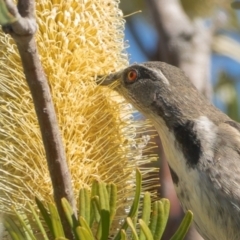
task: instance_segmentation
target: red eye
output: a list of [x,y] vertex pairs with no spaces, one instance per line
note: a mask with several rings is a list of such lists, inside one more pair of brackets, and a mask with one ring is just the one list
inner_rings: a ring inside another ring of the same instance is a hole
[[132,83],[137,79],[138,75],[138,74],[136,70],[130,70],[127,74],[127,78],[128,82]]

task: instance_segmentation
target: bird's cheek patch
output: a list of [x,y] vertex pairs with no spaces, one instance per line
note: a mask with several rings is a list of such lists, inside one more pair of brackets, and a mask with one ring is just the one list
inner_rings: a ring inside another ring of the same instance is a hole
[[165,76],[160,69],[151,69],[151,71],[155,73],[157,79],[161,79],[162,82],[167,85],[171,85],[170,84],[168,80]]

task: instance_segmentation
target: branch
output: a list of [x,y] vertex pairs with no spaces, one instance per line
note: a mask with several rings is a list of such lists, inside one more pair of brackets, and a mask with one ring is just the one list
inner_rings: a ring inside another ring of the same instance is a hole
[[183,10],[179,0],[152,0],[148,2],[153,18],[160,36],[159,52],[160,52],[159,56],[160,60],[164,61],[181,68],[191,80],[198,89],[209,98],[211,94],[211,87],[209,83],[209,74],[212,34],[212,30],[206,28],[202,20],[195,21],[191,21]]
[[176,44],[179,42],[173,41],[182,36],[186,36],[187,38],[191,38],[192,32],[193,31],[191,23],[181,9],[180,4],[178,0],[170,0],[166,1],[162,0],[152,0],[147,2],[151,11],[155,24],[161,40],[159,45],[160,55],[160,60],[164,61],[176,66],[179,66],[179,54],[176,48]]
[[240,2],[236,0],[236,1],[231,3],[231,7],[234,9],[240,9]]
[[[15,17],[16,21],[12,23],[3,26],[3,31],[10,34],[16,42],[21,59],[26,79],[31,92],[39,124],[45,150],[49,172],[51,177],[54,194],[54,198],[64,226],[69,226],[64,224],[66,221],[61,204],[61,200],[63,197],[67,198],[74,210],[76,209],[75,205],[73,192],[71,182],[71,176],[68,168],[63,144],[52,99],[49,86],[39,58],[36,43],[34,37],[37,27],[36,20],[34,14],[35,5],[33,0],[19,0],[17,7],[16,7],[11,0],[7,0],[5,1],[8,11]],[[71,232],[66,232],[66,235],[71,236]]]

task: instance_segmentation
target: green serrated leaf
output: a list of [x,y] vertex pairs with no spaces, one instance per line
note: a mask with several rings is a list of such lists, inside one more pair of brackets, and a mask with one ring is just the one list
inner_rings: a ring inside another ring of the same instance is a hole
[[142,178],[141,174],[138,168],[136,171],[136,190],[134,199],[129,213],[128,216],[129,217],[134,218],[132,217],[136,216],[136,214],[138,210],[140,197],[141,192]]
[[6,216],[4,220],[4,226],[9,234],[13,240],[24,240],[24,234],[22,232],[16,224],[11,218]]
[[[100,208],[98,207],[99,203],[98,190],[98,183],[95,179],[95,181],[93,181],[91,191],[91,200],[90,217],[90,226],[91,228],[94,221],[95,221],[99,222],[100,220]],[[94,199],[95,197],[98,198],[97,205]],[[99,208],[99,212],[98,210]]]
[[109,211],[109,198],[106,186],[106,184],[101,182],[101,183],[98,184],[98,192],[100,204],[100,209],[104,209]]
[[100,220],[98,224],[96,235],[96,239],[99,240],[101,239],[102,233],[102,221]]
[[75,216],[72,208],[67,200],[68,199],[62,198],[61,201],[64,212],[68,222],[71,228],[74,229],[78,226],[79,226],[79,224],[76,218],[76,216]]
[[92,240],[91,236],[88,231],[88,230],[83,227],[79,226],[81,227],[77,227],[76,231],[78,235],[81,240]]
[[163,197],[160,201],[163,203],[164,213],[164,215],[168,217],[169,216],[170,208],[170,201],[168,199],[164,198]]
[[101,225],[102,229],[101,240],[107,240],[108,238],[110,226],[110,214],[108,210],[102,209],[101,212]]
[[16,21],[17,20],[8,10],[6,4],[3,0],[0,0],[0,25],[3,25],[10,24]]
[[99,182],[95,180],[92,182],[91,193],[91,198],[98,195],[98,186]]
[[47,225],[49,230],[54,237],[54,233],[52,223],[50,216],[50,215],[47,210],[42,203],[38,198],[35,198],[36,203],[43,217],[45,222]]
[[109,198],[109,202],[110,218],[110,226],[112,222],[116,213],[116,211],[117,205],[116,207],[117,199],[117,188],[115,184],[112,183],[107,186]]
[[90,236],[91,234],[91,238],[88,240],[92,240],[90,239],[94,240],[94,235],[93,237],[92,231],[88,224],[82,216],[81,218],[80,216],[79,221],[82,227],[86,229],[89,233]]
[[94,213],[94,218],[98,223],[100,220],[100,207],[99,198],[100,197],[97,196],[93,197],[91,203],[92,201],[93,215]]
[[68,199],[63,198],[62,197],[61,202],[65,215],[75,237],[77,239],[76,229],[79,225],[79,224],[78,220],[77,220],[72,208],[67,200]]
[[131,229],[132,232],[133,240],[139,240],[137,233],[137,232],[131,218],[129,217],[127,217],[127,221],[126,219],[128,225]]
[[94,208],[95,208],[93,201],[90,201],[90,219],[89,226],[92,227],[94,222],[95,216],[95,212]]
[[31,213],[32,213],[36,223],[39,229],[42,234],[42,238],[45,240],[49,240],[49,239],[45,230],[40,219],[39,219],[38,215],[35,210],[33,206],[30,204],[28,204],[29,209],[30,207]]
[[157,224],[156,229],[154,235],[154,239],[157,240],[161,239],[162,236],[166,227],[166,226],[168,219],[170,207],[170,204],[168,200],[166,199],[162,199],[159,201],[157,201],[158,207],[158,211]]
[[19,223],[20,221],[21,226],[24,230],[25,239],[28,240],[28,239],[31,240],[36,240],[35,236],[33,235],[32,231],[29,226],[27,226],[26,222],[21,216],[15,209],[13,209],[16,216],[17,216]]
[[123,240],[127,240],[127,237],[126,232],[123,228],[121,231],[121,238],[119,239]]
[[50,216],[52,224],[54,235],[55,238],[60,237],[65,237],[64,231],[63,228],[60,217],[57,210],[55,205],[51,203],[49,203],[48,206],[50,214]]
[[[134,198],[130,211],[128,215],[129,218],[133,219],[136,215],[138,210],[140,197],[141,192],[142,178],[141,174],[138,168],[136,171],[136,190]],[[126,220],[125,220],[121,228],[118,232],[114,239],[115,240],[119,240],[121,235],[121,229],[127,230],[128,224]]]
[[193,213],[191,211],[187,211],[179,227],[175,233],[170,240],[183,240],[185,237],[188,231],[193,219]]
[[91,212],[90,205],[91,207],[90,195],[89,191],[85,188],[81,189],[80,188],[79,195],[79,215],[80,217],[81,215],[90,226],[90,210]]
[[[151,213],[151,196],[149,192],[146,192],[144,195],[142,211],[142,221],[144,221],[148,226],[149,222]],[[140,240],[144,240],[146,239],[145,234],[141,228],[140,231],[139,238]]]
[[132,225],[133,223],[134,228],[136,228],[138,218],[137,217],[137,216],[136,216],[131,219],[132,221]]
[[152,212],[151,214],[149,227],[151,232],[152,232],[153,236],[154,236],[156,229],[157,225],[158,213],[158,203],[157,201],[153,203],[152,206]]
[[139,224],[141,228],[142,232],[143,233],[145,238],[143,239],[152,240],[153,240],[153,236],[149,228],[145,222],[141,219],[139,219]]

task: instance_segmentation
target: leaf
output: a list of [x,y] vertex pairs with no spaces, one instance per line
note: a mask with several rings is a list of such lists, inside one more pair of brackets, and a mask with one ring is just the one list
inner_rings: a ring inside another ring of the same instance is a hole
[[98,184],[98,192],[100,205],[100,209],[109,210],[109,198],[106,186],[106,184],[101,182],[101,183]]
[[98,183],[99,185],[98,181],[94,180],[92,184],[91,193],[91,198],[93,198],[93,197],[98,195]]
[[76,231],[78,235],[81,240],[94,240],[94,238],[91,238],[93,237],[89,234],[88,230],[83,227],[79,226],[81,227],[77,227]]
[[101,239],[102,233],[102,223],[101,218],[98,224],[96,235],[96,238],[97,240]]
[[91,206],[90,195],[89,191],[85,188],[81,189],[80,188],[79,195],[79,215],[80,217],[81,215],[90,226],[90,218]]
[[[102,239],[100,240],[107,239],[109,231],[110,222],[109,205],[109,199],[108,192],[106,186],[106,184],[101,182],[98,182],[98,186],[97,191],[99,198],[99,205],[96,201],[96,205],[98,206],[98,211],[100,212],[100,216],[101,218],[98,226],[97,233],[97,239]],[[104,229],[104,233],[103,231]]]
[[130,211],[128,215],[128,217],[132,217],[131,218],[135,216],[137,212],[139,204],[140,196],[141,192],[142,178],[141,174],[138,168],[136,171],[136,190],[135,195],[132,206],[131,207]]
[[9,217],[5,217],[4,222],[4,226],[9,234],[13,240],[24,240],[24,236],[22,232],[13,220]]
[[117,197],[117,188],[115,184],[111,183],[112,184],[107,185],[107,187],[109,198],[109,202],[110,218],[110,226],[112,222],[116,213],[117,205],[116,207]]
[[110,214],[108,210],[102,209],[101,212],[101,223],[102,231],[101,240],[105,240],[108,239],[109,232],[110,226]]
[[91,227],[95,219],[98,223],[100,220],[100,206],[98,194],[98,183],[95,179],[95,181],[93,181],[91,191],[91,201],[90,218],[90,227]]
[[[133,218],[135,217],[138,210],[140,197],[141,191],[142,177],[140,172],[138,168],[136,171],[136,190],[134,198],[130,211],[128,215],[129,218]],[[115,240],[120,240],[121,233],[121,229],[127,230],[128,224],[126,220],[125,220],[121,228],[118,232],[114,239]]]
[[36,203],[43,217],[46,224],[47,224],[48,228],[53,236],[54,236],[54,233],[52,223],[50,216],[50,215],[47,210],[42,203],[38,198],[35,198]]
[[67,200],[68,199],[62,198],[61,201],[62,206],[65,214],[67,218],[68,222],[72,229],[73,228],[74,228],[78,226],[79,224],[75,216],[72,208]]
[[3,25],[10,24],[16,21],[17,20],[9,11],[4,1],[2,0],[0,0],[0,25]]
[[166,227],[167,222],[168,220],[170,207],[170,203],[168,199],[162,199],[159,201],[157,201],[158,207],[158,213],[156,229],[154,235],[154,239],[161,239],[162,236]]
[[122,229],[121,232],[121,240],[127,240],[127,238],[126,231]]
[[46,240],[48,240],[48,238],[45,230],[42,224],[42,223],[39,218],[38,215],[34,209],[34,207],[30,204],[28,204],[28,205],[30,209],[32,214],[33,214],[33,218],[34,218],[40,231],[41,231],[43,239]]
[[152,207],[153,209],[151,215],[149,227],[153,235],[155,234],[156,229],[157,225],[158,211],[158,203],[157,201],[153,203]]
[[126,219],[128,225],[131,229],[133,237],[134,240],[139,240],[137,233],[131,218],[127,217],[127,221]]
[[145,222],[141,219],[139,219],[139,224],[141,228],[142,232],[147,240],[153,240],[153,236],[150,230]]
[[78,239],[77,236],[76,232],[76,228],[79,226],[79,222],[77,221],[76,216],[75,216],[72,208],[67,200],[68,199],[62,198],[61,201],[62,206],[66,217],[69,224],[74,234],[76,239]]
[[21,225],[21,226],[25,231],[24,230],[25,239],[28,240],[26,239],[36,240],[36,239],[33,234],[30,228],[29,227],[28,225],[27,227],[26,220],[24,220],[18,212],[14,209],[14,212],[18,219]]
[[[149,222],[151,213],[151,197],[149,192],[146,192],[144,195],[142,211],[142,220],[140,221],[144,221],[148,226]],[[139,238],[140,240],[144,240],[146,239],[145,234],[141,228],[140,231]]]
[[60,237],[65,237],[65,235],[63,229],[62,223],[55,205],[51,203],[49,203],[48,206],[50,212],[50,216],[52,224],[54,235],[55,238]]
[[100,207],[99,198],[100,197],[96,196],[92,198],[92,202],[93,214],[96,221],[99,222],[100,220]]
[[83,217],[80,216],[79,220],[82,227],[86,229],[89,233],[90,236],[91,234],[91,238],[89,238],[94,240],[94,235],[93,237],[92,231],[89,226],[88,224]]
[[175,233],[170,240],[182,240],[184,239],[186,234],[188,231],[193,219],[193,214],[192,212],[188,210],[185,215],[179,227]]

